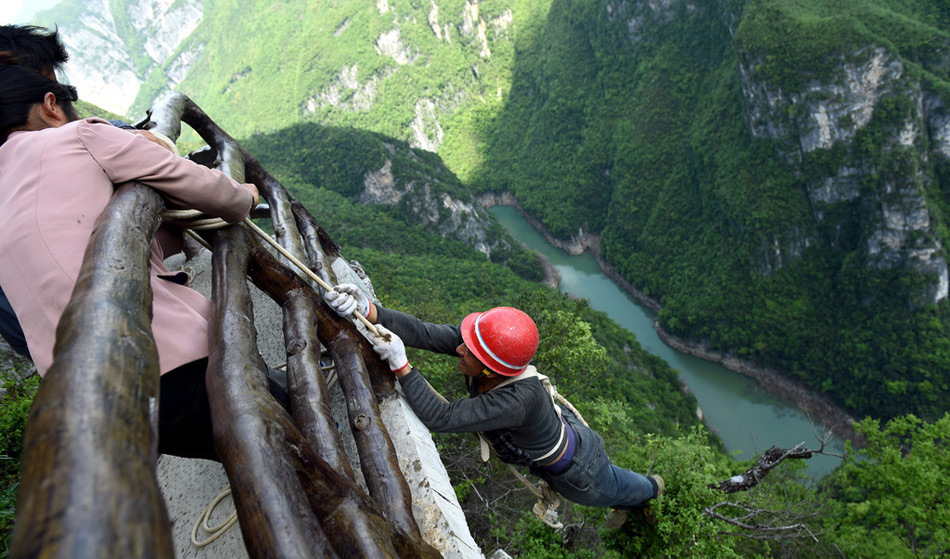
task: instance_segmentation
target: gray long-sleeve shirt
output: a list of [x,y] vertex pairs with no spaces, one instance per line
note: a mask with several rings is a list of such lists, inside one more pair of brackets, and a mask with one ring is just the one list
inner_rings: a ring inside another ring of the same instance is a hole
[[[432,391],[419,371],[413,367],[410,373],[400,379],[400,384],[412,408],[429,429],[439,432],[483,432],[504,462],[537,467],[536,459],[550,452],[560,439],[561,423],[555,411],[553,402],[537,378],[528,378],[478,394],[477,381],[469,383],[470,398],[445,403]],[[463,343],[460,326],[428,323],[408,314],[377,306],[378,321],[398,335],[407,346],[447,354],[456,355],[455,349]],[[557,456],[563,448],[559,448],[552,456]]]

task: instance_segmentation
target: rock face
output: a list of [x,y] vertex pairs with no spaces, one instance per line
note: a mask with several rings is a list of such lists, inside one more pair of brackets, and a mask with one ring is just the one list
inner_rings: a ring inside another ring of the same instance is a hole
[[[474,247],[488,256],[500,245],[507,246],[508,242],[505,238],[490,238],[489,230],[495,222],[483,205],[473,196],[463,189],[441,183],[437,178],[416,174],[411,178],[401,178],[393,173],[393,160],[388,158],[382,167],[364,174],[364,188],[356,197],[357,202],[374,205],[399,206],[405,208],[426,231],[445,237],[452,237]],[[398,146],[387,144],[387,149],[394,153]]]
[[65,2],[39,21],[40,25],[57,26],[70,55],[62,78],[77,87],[83,100],[119,114],[127,114],[143,83],[155,73],[159,73],[159,81],[168,88],[178,84],[204,51],[204,45],[189,45],[188,38],[202,21],[203,0],[129,0],[121,13],[112,11],[119,4],[103,0],[92,0],[87,2]]
[[[774,140],[781,156],[803,182],[814,222],[793,224],[771,246],[763,247],[762,272],[771,273],[797,257],[812,243],[825,242],[841,252],[861,251],[866,267],[887,270],[906,268],[915,270],[927,285],[913,295],[916,303],[934,303],[948,297],[947,262],[925,194],[936,178],[927,169],[929,161],[947,160],[950,117],[941,99],[917,78],[909,76],[904,62],[895,54],[880,46],[866,46],[840,58],[830,78],[810,81],[801,91],[786,91],[766,79],[759,70],[763,62],[759,53],[740,52],[740,71],[747,126],[754,137]],[[880,148],[871,154],[861,149],[855,138],[872,129],[884,137]],[[830,154],[840,154],[831,165],[820,161]]]

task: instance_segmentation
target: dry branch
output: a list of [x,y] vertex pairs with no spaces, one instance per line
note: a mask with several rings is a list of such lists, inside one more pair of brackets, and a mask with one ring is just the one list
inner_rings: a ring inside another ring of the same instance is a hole
[[158,358],[150,326],[152,295],[149,277],[150,242],[158,226],[163,203],[158,193],[143,184],[122,185],[99,217],[84,254],[83,263],[74,291],[57,327],[54,359],[32,406],[25,439],[24,464],[11,557],[86,558],[113,557],[174,557],[170,524],[155,476],[157,453],[157,407],[159,388]]
[[[746,506],[739,503],[727,503],[723,502],[703,509],[704,514],[746,531],[745,533],[735,534],[756,539],[777,539],[790,532],[799,532],[806,533],[813,541],[818,542],[818,538],[806,524],[802,522],[793,521],[785,523],[771,524],[764,524],[760,522],[753,523],[752,519],[772,511],[767,511]],[[744,516],[737,518],[722,514],[716,511],[722,507],[729,507],[745,512]]]
[[727,494],[735,493],[741,491],[746,491],[759,484],[771,470],[787,459],[808,459],[821,450],[810,450],[804,448],[804,443],[800,443],[791,449],[783,449],[773,446],[766,451],[748,471],[715,484],[710,484],[709,487]]

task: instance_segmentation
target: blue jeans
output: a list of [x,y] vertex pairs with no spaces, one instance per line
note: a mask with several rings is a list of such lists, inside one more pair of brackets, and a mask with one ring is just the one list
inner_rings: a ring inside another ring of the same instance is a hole
[[575,431],[576,437],[576,447],[574,456],[568,468],[561,472],[554,474],[540,468],[532,468],[532,472],[548,482],[554,490],[567,499],[582,505],[626,509],[642,506],[649,500],[656,496],[657,489],[655,483],[650,478],[612,464],[606,452],[603,438],[597,433],[585,426],[569,412],[565,410],[564,417]]

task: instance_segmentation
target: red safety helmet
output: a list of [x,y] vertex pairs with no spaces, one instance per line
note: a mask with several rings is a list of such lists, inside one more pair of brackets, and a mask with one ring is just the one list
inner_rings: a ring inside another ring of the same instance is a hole
[[504,376],[517,376],[523,372],[537,351],[539,336],[537,328],[533,320],[523,311],[510,307],[497,307],[484,312],[470,314],[462,321],[461,328],[462,337],[468,349],[484,364],[493,371]]

